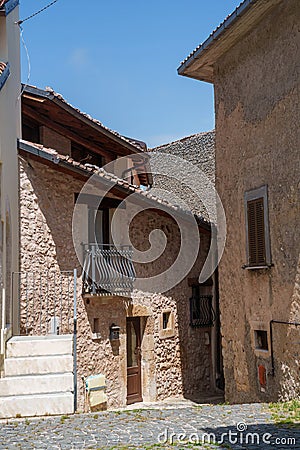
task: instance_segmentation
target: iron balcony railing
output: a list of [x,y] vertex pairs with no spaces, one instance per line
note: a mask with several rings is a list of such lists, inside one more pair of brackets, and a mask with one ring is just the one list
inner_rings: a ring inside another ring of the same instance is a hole
[[216,318],[216,315],[212,305],[212,299],[213,299],[212,295],[201,295],[197,296],[190,297],[190,327],[212,327]]
[[133,285],[136,276],[132,260],[133,252],[131,246],[122,246],[116,247],[109,244],[104,244],[100,245],[95,243],[90,244],[83,244],[84,259],[83,274],[83,294],[105,296],[110,295],[129,296],[133,289]]

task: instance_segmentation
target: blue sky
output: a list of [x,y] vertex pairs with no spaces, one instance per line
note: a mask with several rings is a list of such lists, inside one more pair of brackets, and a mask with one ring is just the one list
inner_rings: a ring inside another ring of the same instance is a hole
[[[49,86],[61,94],[72,104],[122,134],[144,140],[150,148],[201,131],[211,130],[214,126],[213,86],[209,84],[178,76],[177,69],[181,61],[213,31],[238,4],[238,0],[149,0],[91,0],[87,1],[59,0],[53,6],[23,24],[23,35],[30,56],[31,72],[29,83],[42,88]],[[23,19],[46,5],[51,0],[20,0],[20,18]],[[28,73],[27,60],[23,46],[21,46],[22,64],[22,81],[26,82]]]

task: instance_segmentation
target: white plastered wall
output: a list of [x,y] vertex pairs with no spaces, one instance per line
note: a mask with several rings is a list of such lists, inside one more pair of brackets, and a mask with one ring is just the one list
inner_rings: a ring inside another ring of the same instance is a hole
[[[19,270],[19,222],[18,199],[18,171],[17,140],[21,135],[21,121],[20,100],[19,96],[21,87],[20,80],[20,45],[19,28],[16,23],[19,18],[19,8],[17,7],[5,17],[0,16],[0,60],[10,65],[10,74],[0,92],[0,151],[1,173],[1,202],[0,206],[1,218],[3,225],[3,231],[2,278],[3,282],[1,288],[2,292],[0,326],[1,332],[0,338],[1,342],[0,353],[4,353],[4,344],[6,339],[12,334],[18,334],[18,300],[16,295],[12,301],[12,325],[8,330],[5,323],[5,296],[10,292],[11,286],[8,286],[10,277],[7,277],[7,271],[15,272]],[[7,267],[7,256],[8,250],[7,241],[10,234],[10,267]]]

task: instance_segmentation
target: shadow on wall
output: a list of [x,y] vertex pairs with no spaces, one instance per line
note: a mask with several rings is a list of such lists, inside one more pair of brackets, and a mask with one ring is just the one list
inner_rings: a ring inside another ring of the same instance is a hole
[[[23,248],[27,245],[28,247],[35,242],[34,257],[39,268],[47,269],[52,268],[57,264],[61,271],[67,271],[79,266],[79,263],[74,248],[72,236],[72,220],[74,204],[74,192],[79,191],[83,183],[65,174],[53,170],[37,162],[23,163],[24,171],[30,182],[31,186],[28,190],[28,183],[21,178],[21,202],[28,213],[29,219],[29,235],[26,236],[26,232],[25,227],[21,232],[21,241]],[[34,198],[35,196],[38,209],[34,209]]]
[[[213,306],[213,296],[214,292],[213,277],[209,278],[203,285],[198,285],[198,278],[209,250],[210,242],[210,235],[202,235],[197,260],[189,273],[183,281],[172,289],[170,294],[176,301],[181,364],[183,397],[196,402],[200,402],[205,400],[209,397],[213,398],[217,393],[222,399],[222,390],[223,368],[218,369],[217,365],[222,365],[221,359],[217,363],[219,355],[216,353],[220,351],[216,338],[218,331],[217,311],[210,309],[210,305]],[[219,389],[216,389],[216,382],[215,378],[218,371],[220,371]]]
[[188,285],[188,280],[186,279],[175,288],[173,294],[175,296],[177,305],[178,329],[180,345],[183,392],[183,397],[196,402],[200,402],[204,399],[215,394],[214,381],[214,376],[212,360],[212,327],[201,327],[191,326],[190,307],[190,298],[192,295],[192,287]]

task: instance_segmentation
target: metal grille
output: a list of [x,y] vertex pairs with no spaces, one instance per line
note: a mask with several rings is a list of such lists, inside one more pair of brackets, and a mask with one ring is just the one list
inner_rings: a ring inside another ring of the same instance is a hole
[[247,202],[248,235],[249,255],[249,265],[259,265],[266,264],[265,232],[264,215],[264,209],[263,198],[258,198]]
[[135,279],[135,272],[132,260],[133,252],[131,246],[124,246],[116,247],[112,245],[87,244],[83,244],[84,254],[83,281],[83,294],[99,295],[102,296],[114,294],[114,295],[129,296],[133,289],[133,283]]
[[18,295],[20,310],[20,335],[72,334],[74,331],[74,314],[76,303],[76,278],[73,271],[66,271],[62,272],[56,271],[48,271],[44,272],[14,272],[12,275],[12,295]]
[[212,306],[212,295],[200,295],[198,296],[194,296],[190,298],[190,325],[193,327],[209,327],[213,326],[216,316]]

